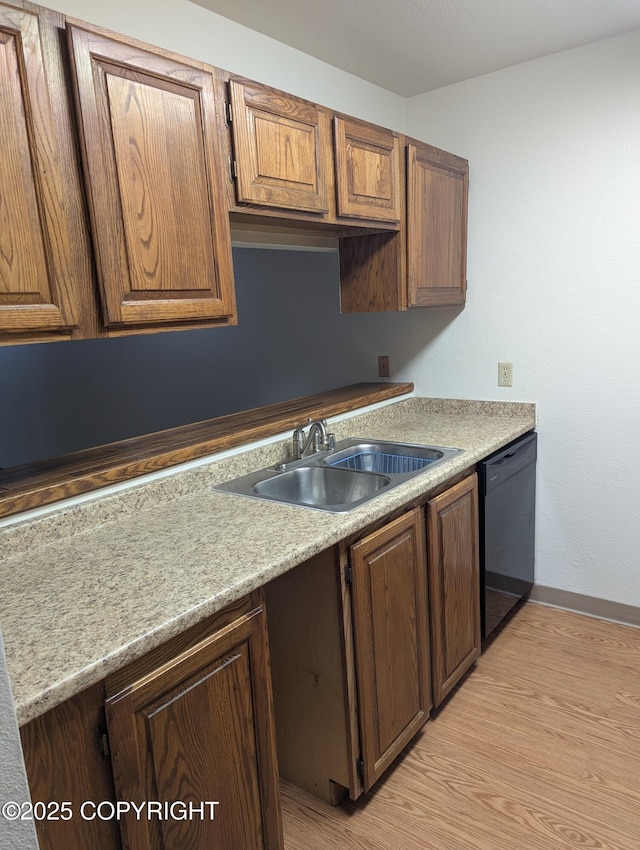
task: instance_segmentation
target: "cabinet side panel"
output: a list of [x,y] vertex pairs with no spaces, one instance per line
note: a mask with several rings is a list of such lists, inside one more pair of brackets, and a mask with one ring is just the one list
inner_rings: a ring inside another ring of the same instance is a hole
[[[101,683],[81,693],[21,728],[21,735],[32,801],[72,802],[73,816],[70,820],[36,821],[40,850],[119,850],[121,844],[116,820],[83,819],[80,811],[83,801],[115,801],[116,797],[109,759],[102,756],[99,748],[98,731],[106,728],[104,706],[104,687]],[[90,808],[86,811],[90,816],[95,811]]]
[[406,309],[406,304],[404,231],[397,233],[389,233],[343,238],[339,240],[341,312],[345,313],[362,312],[386,312]]
[[350,787],[349,758],[356,758],[350,751],[347,724],[348,710],[345,683],[336,556],[334,550],[327,550],[270,583],[265,589],[280,773],[283,778],[327,801],[331,801],[331,781]]

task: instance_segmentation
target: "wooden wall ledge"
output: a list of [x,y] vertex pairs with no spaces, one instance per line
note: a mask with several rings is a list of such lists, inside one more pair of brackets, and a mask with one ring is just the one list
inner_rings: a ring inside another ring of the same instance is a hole
[[149,434],[31,464],[0,470],[0,517],[8,516],[150,473],[292,429],[306,421],[306,417],[321,418],[337,415],[412,392],[413,383],[360,383],[346,387]]

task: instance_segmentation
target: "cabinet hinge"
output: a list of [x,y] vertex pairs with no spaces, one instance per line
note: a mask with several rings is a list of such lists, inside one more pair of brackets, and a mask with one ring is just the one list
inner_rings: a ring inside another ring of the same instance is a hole
[[104,758],[108,757],[110,753],[109,740],[107,730],[100,726],[97,731],[98,741],[98,747],[102,757]]
[[233,183],[237,178],[237,163],[235,159],[234,160],[230,155],[229,160],[230,178]]
[[362,758],[358,756],[355,763],[357,775],[362,779],[364,778],[364,762]]
[[233,118],[232,105],[230,101],[225,101],[224,106],[225,120],[227,127],[233,122]]
[[353,582],[353,570],[350,564],[347,564],[345,568],[345,582],[346,586],[351,586]]

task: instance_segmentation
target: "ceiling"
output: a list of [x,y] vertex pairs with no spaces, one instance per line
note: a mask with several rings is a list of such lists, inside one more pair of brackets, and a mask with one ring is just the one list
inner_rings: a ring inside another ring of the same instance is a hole
[[526,61],[640,28],[640,0],[195,0],[199,5],[400,95],[408,97]]

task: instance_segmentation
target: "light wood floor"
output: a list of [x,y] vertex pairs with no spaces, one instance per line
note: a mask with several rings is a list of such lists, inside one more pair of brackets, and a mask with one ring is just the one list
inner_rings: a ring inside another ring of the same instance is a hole
[[533,604],[523,606],[481,657],[472,672],[371,793],[335,809],[285,784],[282,800],[286,850],[390,850],[625,850],[640,850],[640,630]]

